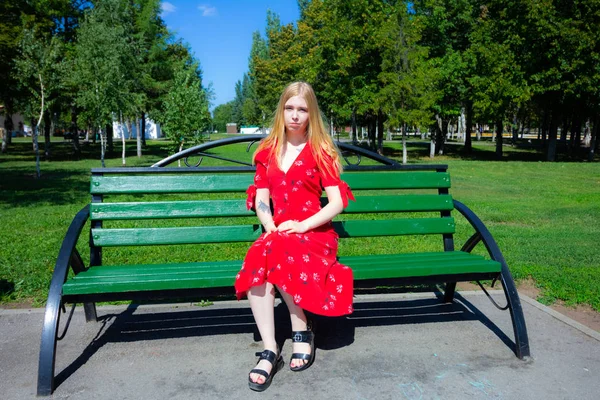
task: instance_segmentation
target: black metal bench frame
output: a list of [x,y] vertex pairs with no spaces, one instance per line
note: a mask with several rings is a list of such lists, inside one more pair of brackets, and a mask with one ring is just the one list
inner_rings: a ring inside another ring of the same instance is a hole
[[[54,378],[57,341],[62,339],[66,333],[72,312],[65,325],[63,333],[59,334],[60,311],[66,312],[64,304],[83,303],[87,322],[97,320],[95,302],[127,299],[131,300],[181,298],[222,295],[224,291],[218,288],[208,289],[188,289],[176,291],[152,291],[137,293],[106,294],[90,296],[63,296],[62,287],[67,279],[70,267],[75,274],[87,269],[76,247],[77,241],[90,215],[90,203],[77,213],[70,225],[60,248],[49,290],[44,317],[39,358],[37,396],[46,396],[52,394],[54,388]],[[464,244],[460,250],[470,253],[481,241],[487,250],[489,257],[501,264],[501,274],[466,274],[460,276],[461,281],[500,280],[507,302],[506,306],[501,307],[487,294],[496,307],[510,311],[515,341],[514,352],[519,359],[527,359],[530,355],[529,341],[522,308],[515,284],[504,257],[492,235],[480,219],[466,206],[457,200],[453,200],[455,209],[468,220],[475,232]],[[194,173],[197,169],[208,170],[215,173],[234,172],[250,172],[255,169],[250,163],[224,158],[207,152],[211,149],[238,143],[248,143],[247,151],[265,135],[243,135],[206,143],[183,151],[164,159],[148,168],[93,169],[91,174],[151,172],[159,174],[172,171],[174,168],[168,166],[175,162],[183,160],[187,168],[177,168],[178,172]],[[404,165],[366,149],[339,141],[338,145],[347,164],[345,170],[354,171],[433,170],[444,173],[447,169],[447,165],[434,165],[426,164]],[[378,281],[374,280],[367,281],[369,286],[380,284],[388,285],[393,284],[436,283],[445,282],[444,302],[453,302],[456,285],[456,276],[443,276],[439,276],[410,279],[404,278]],[[231,162],[243,166],[217,167],[200,167],[204,156]],[[90,247],[90,266],[102,265],[102,252],[100,248]],[[444,251],[454,251],[454,242],[453,235],[443,235]],[[378,161],[381,165],[360,166],[363,157]],[[103,201],[100,196],[92,195],[92,203]],[[448,189],[440,189],[440,194],[448,194]],[[443,216],[449,216],[451,211],[442,211]],[[196,162],[191,162],[191,157],[199,157]],[[357,287],[362,287],[362,282],[357,281]]]

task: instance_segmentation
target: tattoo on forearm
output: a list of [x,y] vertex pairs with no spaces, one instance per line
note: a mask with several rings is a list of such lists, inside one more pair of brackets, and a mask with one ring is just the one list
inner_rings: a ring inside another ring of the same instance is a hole
[[259,200],[258,205],[258,210],[263,212],[266,214],[271,215],[271,212],[270,207],[261,200]]

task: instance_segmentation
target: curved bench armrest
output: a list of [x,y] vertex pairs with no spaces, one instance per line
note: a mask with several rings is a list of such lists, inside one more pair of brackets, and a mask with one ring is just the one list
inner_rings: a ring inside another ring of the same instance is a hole
[[479,241],[482,241],[488,251],[489,254],[492,259],[499,262],[504,266],[506,262],[495,240],[487,228],[478,216],[470,209],[465,205],[457,200],[453,200],[454,206],[457,211],[463,215],[475,230],[475,234],[468,239],[461,249],[463,251],[469,252],[477,245]]
[[[71,265],[71,258],[76,250],[76,246],[82,230],[89,218],[89,214],[90,205],[88,204],[78,212],[72,221],[63,240],[57,259],[50,287],[50,292],[54,286],[58,286],[61,288],[67,277],[69,265]],[[82,267],[74,266],[73,267],[75,273],[81,272]]]
[[463,246],[461,250],[469,252],[482,240],[491,258],[501,264],[501,281],[508,304],[512,319],[515,338],[515,352],[518,358],[523,359],[530,356],[528,336],[522,308],[514,280],[503,255],[496,242],[487,228],[476,214],[461,202],[453,200],[455,209],[465,217],[475,230],[475,234],[471,236]]
[[59,316],[59,312],[62,302],[62,287],[67,278],[70,264],[76,273],[83,269],[83,264],[76,249],[76,245],[82,230],[89,217],[89,204],[78,212],[71,223],[64,238],[59,252],[50,286],[43,324],[39,358],[37,394],[40,396],[46,396],[51,394],[54,388],[54,376],[55,354]]

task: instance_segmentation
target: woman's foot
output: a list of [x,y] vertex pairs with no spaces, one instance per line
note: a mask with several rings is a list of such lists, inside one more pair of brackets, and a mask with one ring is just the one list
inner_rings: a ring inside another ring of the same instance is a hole
[[290,360],[290,369],[296,372],[304,370],[310,367],[314,361],[315,357],[314,335],[309,324],[305,330],[301,331],[292,331],[293,353]]
[[277,372],[277,371],[283,367],[284,362],[282,356],[275,351],[266,349],[262,352],[255,353],[259,357],[259,361],[254,369],[251,370],[249,376],[249,388],[255,391],[264,391],[270,386],[273,377]]

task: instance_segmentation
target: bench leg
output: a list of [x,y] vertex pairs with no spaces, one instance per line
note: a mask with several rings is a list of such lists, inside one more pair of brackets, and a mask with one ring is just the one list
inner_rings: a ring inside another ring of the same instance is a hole
[[58,328],[60,317],[61,296],[57,293],[49,295],[44,316],[44,325],[43,323],[38,369],[38,373],[37,396],[47,396],[51,395],[54,389],[54,382],[55,362]]
[[515,351],[516,355],[520,360],[530,356],[530,350],[527,330],[520,300],[513,278],[505,262],[503,262],[502,265],[501,280],[504,291],[509,307],[514,332],[515,342]]
[[97,316],[95,303],[83,303],[86,321],[87,322],[97,322]]
[[444,302],[447,303],[453,302],[456,286],[456,282],[447,282],[445,286],[444,297]]

